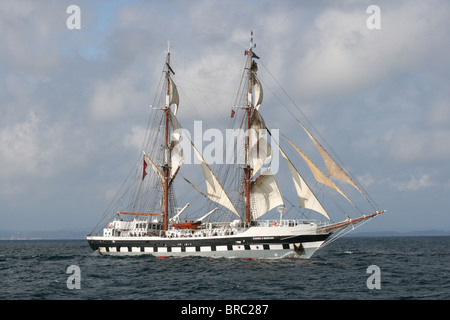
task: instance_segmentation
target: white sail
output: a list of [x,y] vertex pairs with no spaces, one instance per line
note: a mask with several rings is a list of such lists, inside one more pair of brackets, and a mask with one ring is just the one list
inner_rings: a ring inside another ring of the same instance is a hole
[[249,155],[249,163],[253,169],[252,178],[256,176],[258,172],[265,164],[270,162],[271,157],[272,153],[270,145],[265,138],[260,138],[256,144],[250,148]]
[[259,218],[267,212],[276,207],[281,205],[284,206],[284,203],[281,192],[275,179],[269,168],[260,176],[255,180],[251,186],[251,195],[250,195],[252,207],[252,218],[255,219]]
[[181,127],[174,113],[171,112],[170,117],[171,123],[173,128],[172,137],[171,135],[170,154],[171,165],[170,172],[170,178],[173,179],[184,162],[184,154],[182,146],[179,141],[181,137]]
[[281,153],[285,160],[291,174],[301,207],[308,209],[313,210],[323,215],[329,219],[330,218],[326,211],[321,204],[300,174],[286,155],[281,148],[279,148]]
[[258,78],[254,74],[254,86],[253,86],[255,97],[255,109],[258,111],[263,99],[263,90],[260,82]]
[[353,203],[345,194],[327,175],[305,154],[297,147],[287,138],[284,136],[285,138],[295,149],[302,157],[305,161],[309,167],[314,176],[317,181],[330,187],[338,192],[344,197],[351,203],[353,204]]
[[272,152],[271,147],[267,140],[263,137],[267,132],[264,120],[261,116],[258,111],[254,110],[251,121],[251,126],[249,131],[250,139],[250,145],[249,152],[248,161],[253,170],[252,174],[252,178],[256,176],[259,170],[266,164],[270,163],[272,156]]
[[234,213],[239,217],[240,217],[238,213],[220,182],[217,178],[214,173],[198,151],[192,143],[192,147],[196,154],[197,158],[201,161],[201,165],[202,169],[204,175],[207,188],[208,196],[209,199],[227,208]]
[[170,178],[173,179],[182,165],[184,161],[184,156],[182,147],[178,140],[173,140],[171,143],[171,151],[170,149],[171,155],[171,163],[170,174]]
[[349,176],[336,162],[323,147],[312,135],[303,125],[299,122],[312,141],[313,141],[321,155],[327,168],[329,175],[348,183],[354,187],[365,197],[365,195],[362,191],[358,186]]
[[173,114],[176,115],[178,109],[179,101],[179,96],[177,88],[175,84],[171,78],[169,77],[170,86],[169,91],[169,99],[168,106],[175,105],[174,109]]

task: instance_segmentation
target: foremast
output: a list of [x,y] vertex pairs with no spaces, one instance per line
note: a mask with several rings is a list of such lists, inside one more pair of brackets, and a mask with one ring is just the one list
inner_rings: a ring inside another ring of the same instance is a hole
[[164,156],[163,171],[164,175],[163,198],[163,220],[164,230],[167,231],[168,229],[168,222],[169,218],[168,207],[169,177],[170,166],[169,165],[170,152],[169,147],[169,123],[170,101],[170,92],[171,86],[170,75],[171,70],[170,63],[170,52],[168,48],[166,65],[167,65],[166,77],[167,85],[166,100],[164,112],[165,119],[164,124],[165,122],[164,145]]
[[[149,161],[153,169],[157,174],[161,183],[161,202],[163,221],[163,230],[166,231],[169,229],[169,214],[170,208],[169,204],[170,198],[170,188],[175,177],[184,161],[183,151],[177,137],[174,132],[179,129],[179,125],[175,116],[179,105],[179,96],[176,86],[171,77],[175,73],[170,64],[170,50],[168,49],[164,71],[165,75],[165,80],[166,89],[163,93],[165,97],[165,101],[161,107],[153,108],[152,109],[160,110],[164,113],[162,122],[164,127],[162,136],[163,156],[162,162],[159,168],[147,153],[144,152],[144,172],[146,167],[145,158]],[[173,113],[170,107],[173,106]],[[144,179],[145,175],[141,178]]]

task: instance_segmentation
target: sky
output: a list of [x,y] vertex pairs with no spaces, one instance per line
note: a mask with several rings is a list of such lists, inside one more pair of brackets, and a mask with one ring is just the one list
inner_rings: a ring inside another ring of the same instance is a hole
[[[201,119],[211,128],[224,128],[234,102],[242,71],[244,55],[252,29],[261,66],[262,84],[281,85],[318,132],[334,150],[379,206],[388,212],[363,226],[366,231],[450,230],[450,79],[449,2],[445,0],[348,1],[259,1],[255,0],[129,1],[1,0],[0,5],[0,179],[0,206],[1,230],[90,230],[97,223],[137,157],[149,114],[148,106],[154,101],[169,41],[173,65],[182,97],[178,116],[185,124]],[[295,135],[299,128],[287,124],[288,113],[276,108],[281,102],[267,88],[264,101],[265,117],[275,126]],[[369,29],[367,22],[373,13],[366,10],[371,4],[380,7],[379,29]],[[67,10],[71,4],[80,7],[80,29],[67,28],[73,12]],[[183,114],[183,103],[196,108]]]

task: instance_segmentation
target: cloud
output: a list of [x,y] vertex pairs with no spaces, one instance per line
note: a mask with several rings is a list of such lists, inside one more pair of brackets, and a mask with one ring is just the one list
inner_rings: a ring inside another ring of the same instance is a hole
[[[65,10],[66,8],[62,2],[54,1],[47,2],[44,6],[42,2],[30,1],[3,1],[0,6],[0,24],[2,48],[0,52],[0,59],[3,61],[8,61],[9,67],[15,68],[17,73],[19,71],[32,74],[50,75],[57,71],[63,62],[59,51],[57,39],[63,35],[65,30]],[[57,28],[58,24],[63,27]]]
[[26,119],[13,124],[8,125],[0,130],[0,162],[3,169],[0,174],[2,178],[24,177],[30,175],[43,178],[47,178],[55,174],[54,169],[54,161],[58,156],[61,151],[63,142],[61,138],[62,127],[58,125],[48,125],[35,112],[30,111]]
[[450,131],[448,61],[447,18],[450,14],[449,3],[441,1],[380,1],[382,30],[368,30],[366,26],[368,1],[315,2],[295,1],[116,1],[111,5],[107,2],[80,1],[82,30],[70,31],[66,28],[68,2],[53,0],[43,2],[3,0],[0,5],[0,39],[3,45],[0,54],[0,102],[2,109],[0,120],[0,165],[0,189],[1,203],[27,219],[30,208],[41,208],[38,223],[49,226],[57,221],[48,218],[61,213],[60,207],[78,211],[75,223],[91,226],[97,222],[93,207],[103,209],[104,192],[116,189],[139,153],[146,124],[161,75],[168,39],[171,43],[175,79],[181,94],[179,118],[185,128],[201,118],[205,120],[204,129],[225,127],[236,96],[244,59],[243,52],[249,41],[250,30],[255,31],[256,53],[261,56],[259,74],[264,87],[263,113],[268,125],[289,130],[289,119],[270,90],[278,86],[264,69],[262,62],[299,104],[304,112],[321,120],[313,123],[342,156],[341,145],[346,145],[343,158],[354,173],[367,172],[358,177],[362,185],[383,194],[388,186],[393,194],[399,190],[412,205],[417,200],[414,192],[433,187],[439,180],[448,181],[448,173],[437,165],[449,159]]
[[397,163],[408,164],[429,161],[436,161],[450,158],[450,130],[443,128],[421,128],[418,124],[413,130],[410,126],[401,125],[397,128],[392,129],[384,135],[384,139],[389,148],[389,154]]
[[442,5],[442,2],[400,1],[394,3],[386,2],[380,3],[381,13],[381,30],[369,30],[366,25],[366,21],[369,16],[366,12],[364,6],[348,6],[326,9],[315,19],[313,27],[307,31],[302,45],[308,48],[296,68],[297,74],[301,76],[299,80],[300,89],[305,97],[332,96],[340,96],[348,94],[375,84],[397,71],[411,72],[418,69],[424,60],[436,55],[435,51],[447,45],[440,40],[445,38],[446,30],[441,27],[445,22],[448,5]]
[[428,174],[424,174],[418,178],[414,176],[410,176],[410,179],[406,181],[394,181],[390,178],[389,178],[384,182],[399,191],[416,191],[433,186],[434,184],[431,180],[429,175]]
[[365,174],[357,177],[357,182],[358,180],[365,189],[373,184],[374,184],[375,180],[371,174],[370,172],[369,172]]

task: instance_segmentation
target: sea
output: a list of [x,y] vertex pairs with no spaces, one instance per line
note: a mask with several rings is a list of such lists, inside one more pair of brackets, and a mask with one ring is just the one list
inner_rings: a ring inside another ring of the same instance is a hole
[[[450,236],[422,237],[343,237],[322,248],[309,260],[290,259],[270,260],[254,260],[234,258],[176,257],[162,258],[150,256],[108,256],[93,252],[85,240],[0,240],[0,300],[37,301],[109,300],[116,301],[142,300],[163,305],[169,301],[177,302],[171,310],[177,314],[203,312],[208,309],[194,309],[214,302],[227,301],[238,305],[234,311],[241,313],[250,312],[250,304],[270,305],[273,301],[298,301],[375,300],[387,301],[410,300],[450,300]],[[227,311],[224,304],[220,312]]]

